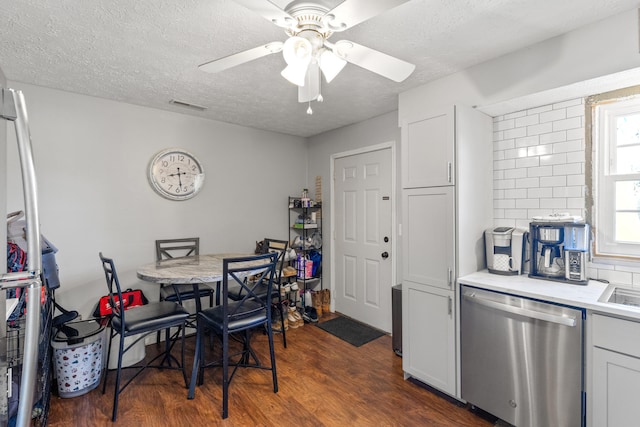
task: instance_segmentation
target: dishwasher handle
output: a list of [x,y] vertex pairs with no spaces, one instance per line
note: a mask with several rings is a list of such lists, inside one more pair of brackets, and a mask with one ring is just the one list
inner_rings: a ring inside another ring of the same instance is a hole
[[468,294],[464,294],[463,297],[478,304],[491,308],[502,311],[526,317],[558,324],[571,327],[576,327],[576,317],[565,317],[524,308],[510,305],[484,298],[474,293],[470,293]]

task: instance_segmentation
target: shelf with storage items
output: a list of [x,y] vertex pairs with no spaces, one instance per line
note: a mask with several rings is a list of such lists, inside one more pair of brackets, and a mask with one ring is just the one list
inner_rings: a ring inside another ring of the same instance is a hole
[[299,290],[299,296],[296,300],[301,307],[305,306],[306,291],[319,291],[323,289],[322,276],[322,204],[305,197],[289,197],[288,203],[288,218],[290,247],[296,251],[296,258],[289,261],[290,266],[296,269],[296,274],[289,277],[289,282],[297,282]]

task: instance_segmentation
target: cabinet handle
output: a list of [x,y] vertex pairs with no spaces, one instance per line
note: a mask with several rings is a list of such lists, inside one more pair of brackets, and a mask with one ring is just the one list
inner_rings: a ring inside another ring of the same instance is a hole
[[448,314],[451,315],[452,315],[452,298],[450,297],[448,297]]
[[452,181],[452,163],[450,162],[448,162],[448,182],[451,183]]
[[452,286],[452,272],[451,268],[448,268],[448,285],[450,289]]

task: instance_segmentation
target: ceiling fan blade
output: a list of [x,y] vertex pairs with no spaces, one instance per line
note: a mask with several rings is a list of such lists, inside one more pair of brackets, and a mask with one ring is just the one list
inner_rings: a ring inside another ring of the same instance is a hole
[[407,78],[415,69],[415,65],[378,51],[347,40],[342,40],[330,46],[336,55],[344,59],[348,62],[356,65],[397,82],[401,82]]
[[335,32],[342,31],[354,26],[375,16],[385,11],[393,8],[409,1],[410,0],[346,0],[324,15],[328,18],[332,16],[331,20],[327,19],[326,24]]
[[320,93],[320,69],[317,63],[311,63],[308,68],[304,86],[299,86],[298,93],[298,101],[301,103],[312,101],[317,99],[317,98]]
[[267,0],[233,0],[237,3],[245,7],[262,16],[279,27],[287,28],[296,24],[297,20],[272,2]]
[[199,68],[203,71],[211,73],[216,73],[236,66],[265,56],[271,54],[279,52],[282,50],[283,42],[272,42],[261,46],[214,60],[199,65]]

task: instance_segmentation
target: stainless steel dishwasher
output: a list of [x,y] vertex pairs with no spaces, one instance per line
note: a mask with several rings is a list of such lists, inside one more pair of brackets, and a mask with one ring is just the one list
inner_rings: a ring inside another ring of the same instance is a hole
[[584,426],[583,359],[583,331],[584,309],[558,305],[462,285],[461,300],[461,395],[464,400],[518,427],[563,427]]

